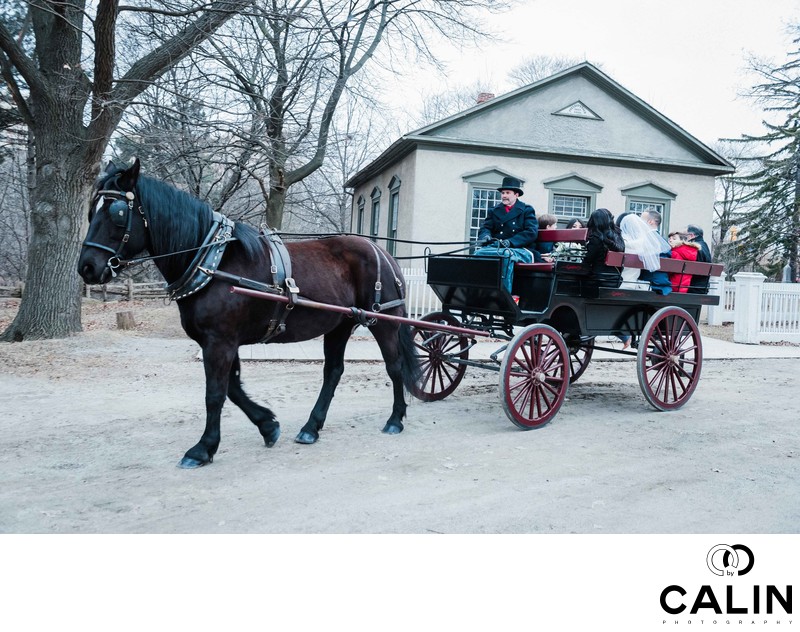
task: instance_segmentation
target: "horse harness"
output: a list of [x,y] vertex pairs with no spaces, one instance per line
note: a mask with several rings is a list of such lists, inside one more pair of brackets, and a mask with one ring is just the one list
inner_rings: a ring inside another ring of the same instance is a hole
[[[113,279],[117,276],[116,270],[122,266],[121,254],[130,238],[132,227],[135,193],[130,191],[126,192],[111,190],[99,190],[96,195],[95,210],[104,204],[106,196],[114,199],[108,209],[112,223],[125,231],[119,245],[115,250],[108,246],[90,241],[84,241],[82,246],[89,246],[112,253],[107,263]],[[148,223],[141,204],[135,205],[147,229]]]
[[201,290],[211,281],[213,274],[218,268],[227,245],[231,241],[234,227],[234,222],[220,213],[212,210],[212,225],[203,243],[197,252],[193,260],[184,273],[180,278],[166,287],[170,300],[179,300],[187,297]]
[[[170,300],[180,300],[196,293],[205,288],[214,277],[232,284],[274,294],[286,295],[288,303],[275,302],[266,333],[260,341],[265,343],[286,330],[285,320],[294,308],[300,291],[293,278],[290,255],[278,233],[263,225],[261,235],[268,247],[271,263],[272,284],[267,284],[229,274],[218,269],[227,245],[233,238],[234,222],[221,213],[212,210],[212,225],[191,263],[180,278],[166,287]],[[113,277],[117,276],[116,269],[134,263],[121,260],[122,252],[131,235],[134,205],[143,219],[144,227],[148,229],[148,220],[140,203],[135,205],[136,194],[130,190],[126,192],[104,189],[97,192],[98,201],[95,206],[102,205],[108,196],[114,199],[109,208],[110,220],[117,226],[125,230],[119,246],[115,249],[95,242],[85,241],[83,245],[97,248],[112,253],[107,263]],[[386,254],[371,241],[367,241],[375,253],[377,268],[372,311],[376,312],[404,305],[405,301],[402,281],[398,278]],[[381,304],[382,290],[381,273],[382,261],[386,262],[392,274],[400,298]],[[376,324],[377,319],[365,317],[364,310],[351,306],[352,316],[359,325],[370,327]]]
[[[293,279],[290,256],[279,234],[268,227],[262,226],[262,236],[268,245],[271,262],[272,285],[267,285],[240,278],[237,279],[238,284],[268,292],[284,295],[289,299],[287,303],[275,302],[266,333],[259,342],[265,343],[286,330],[285,321],[299,298],[299,289]],[[372,311],[376,312],[404,305],[405,301],[402,282],[396,275],[386,255],[373,242],[368,241],[375,253],[377,265],[376,280],[374,286],[375,293]],[[382,287],[381,276],[381,260],[386,262],[394,277],[394,281],[400,298],[381,304]],[[363,310],[350,306],[351,314],[358,324],[369,327],[376,325],[377,319],[365,317]]]

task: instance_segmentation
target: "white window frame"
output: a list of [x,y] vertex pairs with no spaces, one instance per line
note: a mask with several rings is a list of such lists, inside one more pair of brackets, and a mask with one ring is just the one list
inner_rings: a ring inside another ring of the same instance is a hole
[[370,236],[374,242],[376,241],[379,234],[380,222],[380,206],[381,190],[375,186],[370,196],[371,200],[370,231]]
[[[591,214],[597,207],[596,199],[598,194],[602,191],[603,186],[573,172],[554,178],[549,179],[543,182],[544,187],[548,190],[549,195],[547,212],[557,217],[561,226],[565,226],[569,219],[574,217],[580,219],[585,223]],[[584,215],[574,212],[568,213],[557,208],[556,201],[561,198],[580,199],[585,202]]]
[[363,196],[359,196],[357,203],[357,210],[355,232],[360,235],[364,235],[364,224],[365,204],[365,200]]
[[662,219],[660,232],[664,237],[668,235],[670,223],[671,205],[677,194],[652,182],[645,182],[622,188],[621,192],[625,199],[625,210],[640,215],[645,210],[652,208],[660,212]]
[[389,184],[390,197],[389,198],[389,215],[387,225],[387,240],[386,249],[392,256],[396,256],[396,242],[399,220],[399,193],[401,181],[397,176],[394,176]]

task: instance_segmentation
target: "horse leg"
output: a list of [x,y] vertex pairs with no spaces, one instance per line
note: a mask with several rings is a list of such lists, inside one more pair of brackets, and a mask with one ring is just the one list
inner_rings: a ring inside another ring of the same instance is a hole
[[220,419],[221,411],[227,395],[229,374],[234,358],[237,354],[237,347],[229,342],[223,343],[207,343],[202,346],[206,383],[206,423],[204,431],[198,443],[187,451],[178,466],[185,469],[197,468],[212,462],[220,442]]
[[255,403],[243,390],[240,374],[241,370],[240,358],[237,352],[232,364],[229,376],[228,389],[228,396],[233,403],[238,406],[259,430],[267,447],[273,447],[280,436],[280,424],[276,421],[274,413],[269,409]]
[[401,337],[401,332],[404,336],[408,331],[401,331],[401,326],[397,323],[386,321],[379,321],[371,330],[378,344],[385,363],[387,372],[391,380],[393,389],[393,405],[391,414],[382,431],[387,434],[400,434],[404,428],[402,420],[405,416],[407,407],[404,395],[404,386],[410,386],[413,372],[410,362],[413,351],[410,346],[412,342],[409,333],[407,341]]
[[319,439],[319,431],[323,428],[331,401],[344,370],[344,357],[345,349],[351,333],[352,323],[344,322],[343,324],[326,334],[324,338],[324,354],[323,385],[308,420],[295,439],[296,443],[307,444],[313,444]]

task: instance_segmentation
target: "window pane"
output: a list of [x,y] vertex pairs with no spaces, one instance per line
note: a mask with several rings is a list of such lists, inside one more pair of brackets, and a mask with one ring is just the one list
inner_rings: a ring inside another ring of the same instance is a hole
[[481,188],[475,187],[472,192],[472,201],[470,211],[470,224],[469,237],[470,241],[476,241],[481,222],[485,219],[489,209],[500,203],[501,199],[500,192],[494,189]]
[[588,197],[557,194],[553,194],[553,208],[552,212],[554,216],[570,218],[574,217],[581,218],[588,218],[589,199]]
[[371,236],[378,236],[379,219],[380,209],[380,205],[379,201],[373,201],[372,207],[371,228]]
[[396,253],[396,242],[391,240],[396,239],[397,233],[398,222],[399,192],[397,191],[393,191],[390,197],[389,206],[389,216],[387,236],[388,238],[386,248],[389,253],[394,256]]
[[641,215],[642,212],[647,211],[656,211],[664,215],[665,205],[662,203],[648,202],[636,200],[629,200],[628,211]]

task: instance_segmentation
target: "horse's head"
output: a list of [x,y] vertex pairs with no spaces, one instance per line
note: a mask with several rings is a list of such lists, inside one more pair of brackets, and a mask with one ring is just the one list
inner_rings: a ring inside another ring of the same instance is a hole
[[138,198],[136,185],[139,175],[140,164],[137,158],[130,168],[118,168],[111,161],[97,180],[89,211],[89,228],[82,249],[78,265],[78,272],[85,282],[91,284],[104,284],[113,277],[124,259],[134,256],[147,248],[147,221]]

